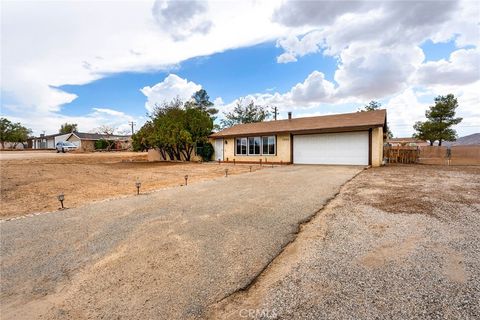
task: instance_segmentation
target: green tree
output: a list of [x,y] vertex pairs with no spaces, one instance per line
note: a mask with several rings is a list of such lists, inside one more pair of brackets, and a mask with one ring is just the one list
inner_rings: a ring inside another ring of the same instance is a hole
[[252,101],[246,104],[243,99],[237,103],[232,112],[225,113],[225,119],[221,119],[221,124],[223,128],[227,128],[233,126],[237,124],[241,124],[257,122],[262,122],[270,116],[270,113],[266,107],[259,105],[257,105]]
[[415,123],[413,127],[416,132],[414,135],[415,138],[422,140],[429,141],[431,147],[434,143],[438,138],[437,133],[435,126],[432,122],[427,121],[423,122],[419,121]]
[[373,100],[368,103],[368,104],[363,107],[364,108],[359,110],[362,112],[369,111],[373,111],[377,110],[381,108],[381,103],[378,102],[374,100]]
[[4,143],[10,141],[11,137],[12,125],[11,121],[6,118],[2,118],[4,117],[0,118],[0,142],[3,150],[5,147]]
[[78,125],[74,123],[65,123],[63,124],[62,124],[59,130],[59,133],[62,134],[66,134],[71,133],[75,131],[77,131]]
[[150,116],[151,120],[144,125],[133,137],[134,144],[134,148],[141,151],[145,148],[154,148],[158,149],[164,159],[189,161],[195,146],[202,144],[208,141],[208,136],[211,132],[213,127],[213,122],[209,113],[205,110],[189,103],[184,103],[177,98],[170,102],[157,105]]
[[456,140],[457,135],[455,130],[451,128],[453,126],[461,122],[463,118],[455,117],[456,111],[458,107],[458,102],[452,93],[445,96],[438,96],[434,99],[435,105],[429,107],[429,108],[425,113],[427,120],[423,122],[420,121],[415,123],[414,128],[416,132],[414,135],[415,138],[429,141],[431,146],[436,141],[438,141],[440,147],[443,141],[452,141]]
[[132,147],[134,151],[145,151],[155,146],[154,141],[152,141],[153,137],[153,133],[154,127],[152,122],[151,121],[147,121],[133,136],[132,134]]
[[[369,103],[359,110],[360,112],[375,111],[380,109],[382,105],[378,102],[374,100],[373,100],[369,102]],[[393,133],[392,133],[388,124],[387,122],[386,131],[386,135],[388,139],[394,138],[393,137]]]
[[0,141],[3,150],[5,147],[5,142],[11,142],[14,148],[20,143],[24,143],[28,138],[32,132],[31,130],[25,127],[19,123],[13,123],[6,118],[1,117],[0,120]]
[[[214,108],[214,103],[210,101],[210,98],[208,94],[205,89],[200,89],[199,91],[195,92],[192,96],[192,101],[191,103],[196,107],[203,111],[208,113],[212,118],[213,116],[212,120],[215,120],[215,116],[218,112],[218,109]],[[186,103],[187,108],[189,105],[189,103]]]
[[13,123],[12,130],[10,140],[13,144],[13,148],[15,148],[19,143],[24,144],[31,134],[32,132],[31,130],[23,126],[19,123],[15,123],[14,125]]

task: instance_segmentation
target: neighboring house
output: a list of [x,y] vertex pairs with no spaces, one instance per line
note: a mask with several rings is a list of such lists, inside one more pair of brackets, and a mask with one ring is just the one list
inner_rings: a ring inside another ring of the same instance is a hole
[[78,149],[79,151],[86,152],[95,150],[95,142],[99,140],[106,140],[115,141],[115,145],[113,149],[118,149],[122,150],[130,148],[131,144],[131,136],[115,135],[111,135],[91,133],[72,132],[66,140],[74,144],[79,147]]
[[384,133],[386,129],[386,110],[373,111],[292,119],[289,112],[289,119],[237,125],[213,134],[210,137],[215,150],[214,159],[222,161],[232,162],[257,163],[261,160],[265,163],[324,164],[359,165],[381,166],[383,158]]
[[72,132],[67,134],[40,135],[40,137],[32,138],[27,140],[28,147],[34,149],[55,149],[55,147],[58,142],[67,141],[71,142],[79,147],[79,151],[93,151],[95,148],[95,141],[103,139],[116,141],[114,149],[128,149],[131,145],[131,136],[115,135],[110,135],[91,133]]
[[407,138],[395,138],[387,139],[387,144],[391,146],[430,146],[429,142],[422,140],[418,140],[420,139],[405,137]]
[[71,135],[69,134],[58,134],[48,135],[40,134],[40,137],[36,137],[27,139],[27,142],[28,148],[33,149],[55,149],[56,144],[59,142],[66,141],[66,139]]

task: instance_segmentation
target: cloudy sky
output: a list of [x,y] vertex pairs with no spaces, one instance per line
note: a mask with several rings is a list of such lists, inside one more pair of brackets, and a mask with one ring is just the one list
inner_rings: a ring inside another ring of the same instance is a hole
[[423,119],[425,110],[437,95],[454,94],[459,98],[458,114],[465,119],[456,129],[461,136],[480,131],[480,1],[282,1],[157,1],[1,1],[1,115],[22,123],[33,129],[35,133],[55,133],[63,122],[78,122],[80,131],[90,131],[102,124],[109,124],[121,131],[128,129],[128,121],[141,125],[154,104],[177,97],[188,99],[197,89],[204,88],[221,111],[229,110],[238,99],[254,100],[260,104],[279,107],[281,119],[291,110],[296,117],[355,111],[370,100],[378,100],[388,111],[388,120],[395,136],[411,136],[413,122]]

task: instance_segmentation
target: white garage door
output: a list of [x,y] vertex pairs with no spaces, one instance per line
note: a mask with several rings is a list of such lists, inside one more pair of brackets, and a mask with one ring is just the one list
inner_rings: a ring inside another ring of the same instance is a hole
[[362,131],[360,132],[334,133],[303,135],[295,135],[293,141],[294,163],[301,164],[328,164],[351,165],[368,165],[369,137],[368,131]]

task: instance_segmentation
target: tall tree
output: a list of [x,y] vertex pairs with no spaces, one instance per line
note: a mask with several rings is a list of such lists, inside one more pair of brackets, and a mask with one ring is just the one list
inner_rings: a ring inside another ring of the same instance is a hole
[[[373,111],[381,109],[382,104],[374,100],[372,100],[366,105],[362,107],[364,108],[359,109],[360,112]],[[386,135],[388,139],[394,138],[393,137],[393,133],[392,133],[388,124],[387,122],[386,131]]]
[[463,118],[455,117],[456,111],[458,107],[458,102],[452,93],[445,96],[438,96],[434,99],[435,105],[429,107],[429,108],[425,113],[427,120],[423,122],[420,121],[415,123],[414,128],[416,132],[414,135],[415,138],[421,139],[429,141],[431,146],[437,139],[440,147],[443,141],[452,141],[456,140],[457,135],[455,130],[451,128],[453,126],[461,122]]
[[78,127],[79,126],[75,123],[66,123],[62,124],[59,130],[59,133],[62,134],[66,134],[71,133],[75,131],[77,131]]
[[[202,89],[199,90],[192,95],[192,99],[193,105],[200,109],[201,110],[208,113],[209,115],[213,117],[218,113],[218,109],[214,108],[214,103],[210,101],[210,98],[206,90]],[[186,103],[186,107],[188,107],[190,103]]]
[[237,124],[241,124],[257,122],[262,122],[270,116],[270,113],[266,107],[259,105],[257,105],[252,101],[246,104],[244,100],[239,100],[233,111],[224,114],[225,118],[221,120],[222,127],[227,128]]
[[204,109],[198,107],[191,103],[184,103],[177,98],[170,102],[157,105],[150,116],[151,120],[146,123],[133,137],[134,145],[135,149],[153,148],[158,149],[164,159],[189,161],[196,145],[201,144],[207,141],[213,127],[213,122],[208,112]]
[[13,123],[6,118],[1,117],[0,120],[0,141],[3,150],[5,147],[5,142],[9,142],[12,143],[14,148],[20,143],[24,143],[28,138],[32,131],[19,123]]

